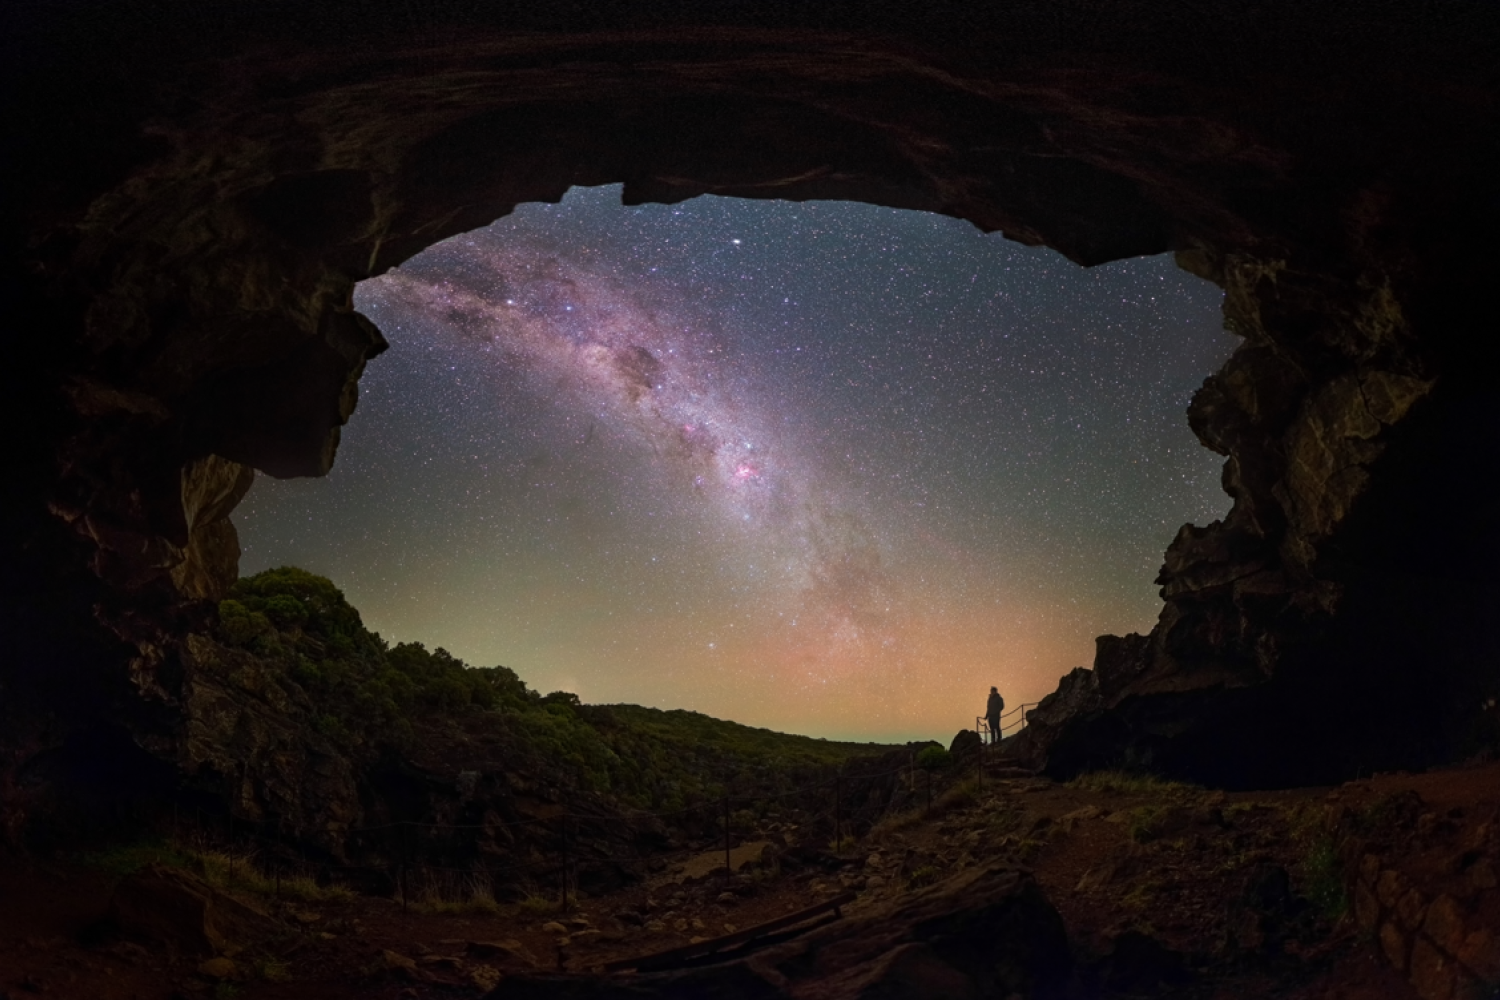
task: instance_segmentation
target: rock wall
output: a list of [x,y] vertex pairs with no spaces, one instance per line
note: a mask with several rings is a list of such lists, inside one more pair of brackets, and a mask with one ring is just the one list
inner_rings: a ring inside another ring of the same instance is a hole
[[[1500,980],[1500,834],[1500,817],[1487,790],[1471,790],[1463,807],[1429,803],[1412,789],[1388,795],[1364,810],[1341,804],[1329,805],[1329,826],[1339,843],[1339,853],[1347,871],[1352,915],[1358,928],[1377,942],[1385,961],[1406,977],[1422,1000],[1459,1000],[1490,995]],[[1358,788],[1344,796],[1358,796]]]
[[1100,644],[1097,706],[1056,723],[1066,754],[1033,737],[1031,751],[1055,770],[1128,757],[1222,781],[1277,781],[1399,757],[1416,762],[1461,753],[1474,707],[1497,687],[1494,639],[1496,527],[1483,505],[1483,459],[1500,440],[1488,379],[1498,352],[1489,292],[1494,265],[1497,11],[1489,3],[1313,5],[1023,3],[990,10],[957,3],[705,9],[628,2],[585,15],[565,5],[469,10],[335,2],[301,7],[260,0],[162,12],[142,2],[7,7],[5,76],[15,153],[4,163],[5,423],[21,433],[7,485],[3,554],[4,782],[71,732],[106,721],[169,759],[191,730],[182,639],[233,577],[236,546],[228,516],[256,470],[278,477],[326,473],[356,403],[359,374],[385,341],[351,306],[352,286],[438,240],[579,184],[624,183],[627,202],[680,200],[702,193],[797,199],[846,198],[949,214],[1088,264],[1165,250],[1226,289],[1226,321],[1246,342],[1199,394],[1188,417],[1205,444],[1223,453],[1234,510],[1222,524],[1182,530],[1165,559],[1162,618],[1149,637]]

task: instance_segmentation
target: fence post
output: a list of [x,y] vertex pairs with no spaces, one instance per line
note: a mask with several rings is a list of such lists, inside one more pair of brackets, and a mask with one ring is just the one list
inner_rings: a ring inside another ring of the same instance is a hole
[[408,911],[408,870],[409,866],[408,859],[406,828],[404,824],[397,827],[400,848],[399,889],[400,887],[403,915]]
[[929,767],[926,772],[926,783],[927,789],[926,802],[926,810],[929,815],[931,813],[932,797],[932,771]]
[[732,876],[730,823],[730,805],[729,798],[726,793],[723,798],[724,836],[725,866],[725,876],[726,886]]
[[842,814],[841,807],[841,786],[842,764],[835,777],[835,808],[834,841],[834,851],[838,850],[841,839]]
[[567,821],[568,817],[566,813],[561,816],[562,832],[562,862],[560,879],[561,901],[562,911],[565,915],[569,911],[568,898],[568,879],[569,857],[568,826]]

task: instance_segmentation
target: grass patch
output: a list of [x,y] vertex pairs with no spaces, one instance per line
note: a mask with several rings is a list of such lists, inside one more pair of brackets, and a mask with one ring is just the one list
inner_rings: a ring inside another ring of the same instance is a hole
[[541,895],[532,894],[525,897],[516,904],[519,910],[523,913],[539,916],[556,912],[560,907],[560,902]]
[[452,898],[435,893],[431,893],[423,896],[411,904],[411,908],[418,912],[430,914],[465,915],[499,915],[502,911],[500,904],[491,897],[476,894],[468,897]]
[[1157,839],[1162,834],[1162,821],[1165,810],[1157,806],[1142,806],[1131,810],[1127,814],[1126,829],[1131,840],[1140,844],[1148,843]]
[[356,894],[346,887],[337,885],[321,886],[307,876],[283,877],[278,881],[274,875],[269,875],[258,869],[254,855],[207,851],[187,851],[190,861],[186,867],[200,876],[205,883],[227,892],[239,891],[261,896],[280,896],[307,902],[331,902],[352,900]]
[[1119,794],[1138,794],[1179,797],[1200,792],[1200,788],[1190,784],[1166,780],[1152,774],[1118,771],[1099,771],[1084,774],[1066,783],[1066,787],[1082,791]]
[[921,888],[932,884],[937,881],[939,872],[936,867],[928,865],[919,867],[912,871],[907,880],[908,887],[912,889]]
[[858,839],[851,835],[845,835],[829,842],[828,848],[831,853],[838,855],[847,854],[852,852],[858,847]]
[[935,816],[941,816],[955,810],[971,808],[978,804],[979,787],[976,779],[969,779],[955,785],[938,797],[934,803],[933,812]]
[[427,880],[417,892],[410,908],[422,913],[454,915],[499,915],[503,909],[494,896],[492,884],[484,873],[450,873],[430,873],[436,876]]
[[904,831],[920,824],[924,818],[920,809],[914,809],[887,815],[873,825],[869,833],[869,839],[877,841],[890,834]]
[[123,878],[153,865],[190,873],[211,887],[227,892],[243,892],[255,895],[284,897],[307,902],[345,901],[355,897],[353,890],[337,885],[321,886],[307,876],[282,877],[279,881],[259,869],[255,855],[196,849],[167,839],[154,839],[116,846],[82,855],[79,860],[88,866]]
[[111,847],[82,855],[79,860],[86,866],[120,877],[128,876],[152,865],[183,869],[191,866],[190,852],[167,840],[154,839]]

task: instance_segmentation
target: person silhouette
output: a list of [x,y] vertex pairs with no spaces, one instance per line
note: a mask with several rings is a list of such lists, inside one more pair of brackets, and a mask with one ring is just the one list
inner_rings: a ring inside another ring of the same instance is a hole
[[990,743],[996,743],[1000,742],[1000,718],[1004,708],[1004,700],[995,686],[992,686],[987,700],[986,716],[990,733]]

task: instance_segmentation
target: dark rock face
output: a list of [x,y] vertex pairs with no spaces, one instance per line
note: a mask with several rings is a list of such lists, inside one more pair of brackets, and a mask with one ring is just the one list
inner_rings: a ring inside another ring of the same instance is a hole
[[328,470],[363,367],[385,341],[351,306],[352,285],[439,240],[576,185],[623,181],[626,201],[676,201],[707,192],[748,197],[847,198],[950,214],[1089,264],[1162,250],[1226,289],[1225,320],[1245,344],[1195,398],[1188,419],[1205,444],[1226,456],[1224,482],[1236,505],[1222,523],[1180,531],[1161,572],[1165,608],[1150,636],[1101,643],[1094,694],[1078,679],[1045,708],[1024,749],[1055,772],[1127,759],[1225,784],[1311,780],[1370,767],[1419,764],[1470,751],[1480,703],[1497,692],[1500,530],[1490,512],[1486,470],[1500,440],[1492,295],[1497,222],[1496,8],[1481,2],[1428,6],[1385,4],[1161,5],[829,5],[716,12],[644,3],[611,6],[609,23],[553,7],[415,16],[407,5],[246,3],[171,20],[127,4],[7,7],[5,77],[14,144],[2,170],[7,426],[20,429],[5,492],[0,789],[13,802],[26,764],[88,726],[120,725],[160,758],[177,759],[192,730],[193,655],[181,643],[233,576],[235,543],[228,515],[256,470],[282,477]]
[[805,1000],[960,1000],[1017,995],[1039,998],[1062,995],[1072,968],[1062,920],[1027,874],[1005,868],[975,869],[894,904],[849,916],[790,941],[730,962],[682,971],[638,975],[616,980],[577,976],[519,976],[508,978],[488,996],[496,1000],[648,998],[753,998],[796,997]]

